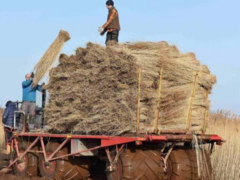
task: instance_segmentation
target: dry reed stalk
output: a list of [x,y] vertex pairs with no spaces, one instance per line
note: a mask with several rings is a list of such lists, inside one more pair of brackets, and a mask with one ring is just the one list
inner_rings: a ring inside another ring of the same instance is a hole
[[198,172],[198,176],[205,180],[213,180],[212,170],[211,165],[211,160],[209,159],[210,155],[208,151],[205,148],[205,146],[202,140],[195,135],[194,136],[192,143],[192,147],[195,149],[196,155],[197,164]]
[[0,108],[0,151],[2,151],[5,147],[5,136],[4,129],[2,124],[2,120],[3,110],[4,109]]
[[139,74],[138,77],[138,90],[137,105],[137,133],[139,132],[140,128],[140,118],[141,110],[140,106],[141,94],[141,88],[142,74],[142,68],[140,65],[138,73]]
[[155,114],[154,130],[155,132],[160,133],[158,129],[159,125],[159,112],[161,100],[161,96],[162,84],[162,77],[163,71],[164,70],[160,69],[159,76],[158,87],[158,91],[157,104]]
[[227,141],[221,146],[216,147],[214,152],[212,156],[213,171],[214,173],[215,180],[239,180],[240,176],[240,170],[239,172],[240,162],[240,152],[239,154],[240,146],[240,117],[231,112],[224,111],[220,111],[215,114],[211,114],[209,118],[209,123],[207,131],[208,134],[216,134],[220,136]]
[[55,61],[56,61],[57,57],[61,51],[63,47],[65,42],[67,42],[70,38],[70,34],[69,36],[68,32],[61,30],[58,36],[48,49],[43,56],[39,61],[35,67],[33,71],[34,73],[35,71],[34,84],[38,84],[40,81],[49,70],[52,66]]

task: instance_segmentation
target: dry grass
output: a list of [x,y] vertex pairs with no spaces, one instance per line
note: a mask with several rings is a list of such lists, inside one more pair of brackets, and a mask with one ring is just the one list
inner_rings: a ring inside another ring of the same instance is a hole
[[35,71],[34,84],[38,84],[41,79],[43,78],[46,73],[50,69],[57,58],[57,57],[61,51],[64,45],[64,43],[70,39],[70,35],[65,31],[61,30],[58,36],[55,40],[51,45],[35,67],[33,71],[34,73]]
[[3,109],[1,107],[0,109],[0,151],[3,150],[4,146],[5,138],[4,131],[3,127],[2,122]]
[[240,170],[239,172],[240,164],[240,152],[239,154],[240,148],[240,117],[230,112],[223,111],[219,111],[218,113],[210,115],[209,127],[208,128],[208,133],[216,134],[220,136],[227,141],[222,146],[218,146],[212,156],[212,161],[214,173],[215,180],[239,180],[240,178]]

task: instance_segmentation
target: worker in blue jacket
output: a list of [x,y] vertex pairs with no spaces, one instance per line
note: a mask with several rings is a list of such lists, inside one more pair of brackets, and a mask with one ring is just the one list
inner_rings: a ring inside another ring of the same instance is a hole
[[25,132],[29,131],[29,121],[33,124],[35,124],[35,119],[36,101],[36,92],[39,91],[41,92],[42,90],[42,86],[38,85],[34,85],[33,82],[33,74],[28,74],[25,76],[26,80],[22,82],[23,94],[23,102],[22,109],[25,113]]

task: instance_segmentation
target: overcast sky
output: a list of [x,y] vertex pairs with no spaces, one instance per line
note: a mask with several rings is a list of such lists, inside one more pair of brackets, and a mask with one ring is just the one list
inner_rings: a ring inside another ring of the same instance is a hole
[[[115,4],[120,14],[122,30],[120,33],[120,42],[133,41],[166,41],[172,44],[176,44],[182,52],[195,52],[199,60],[204,64],[208,65],[213,74],[217,75],[218,81],[211,96],[212,102],[212,110],[222,109],[234,111],[240,115],[240,17],[240,0],[234,0],[145,0],[115,0]],[[34,0],[25,0],[17,1],[10,0],[1,2],[0,11],[0,79],[1,85],[0,106],[3,106],[7,100],[21,100],[22,93],[21,84],[26,73],[30,72],[57,35],[60,29],[66,30],[70,33],[72,38],[65,46],[63,52],[71,55],[78,46],[83,46],[89,41],[104,44],[105,38],[100,36],[97,31],[99,26],[103,25],[107,17],[107,11],[105,7],[105,0],[91,0],[93,1],[73,0],[66,1],[60,0],[44,0],[38,1]]]

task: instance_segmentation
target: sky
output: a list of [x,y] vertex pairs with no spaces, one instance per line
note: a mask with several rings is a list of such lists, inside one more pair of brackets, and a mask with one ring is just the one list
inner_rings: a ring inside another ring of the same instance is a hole
[[[212,111],[221,109],[233,111],[240,115],[240,19],[240,0],[153,0],[149,1],[145,0],[115,0],[115,5],[119,12],[121,25],[122,29],[120,33],[120,42],[153,41],[166,41],[173,45],[177,45],[182,52],[194,52],[202,63],[208,65],[212,73],[217,76],[218,82],[214,87],[211,97]],[[7,100],[21,101],[22,95],[21,83],[24,79],[25,74],[32,71],[33,67],[38,61],[56,37],[61,29],[68,31],[71,35],[71,39],[65,46],[62,52],[68,54],[73,54],[76,48],[80,46],[84,46],[90,41],[95,43],[104,44],[105,37],[99,36],[98,27],[104,24],[107,18],[107,10],[105,6],[105,0],[91,0],[93,1],[73,0],[66,1],[60,0],[43,0],[39,1],[27,0],[16,1],[16,0],[1,1],[0,12],[0,79],[1,85],[0,102],[0,106],[4,106]]]

